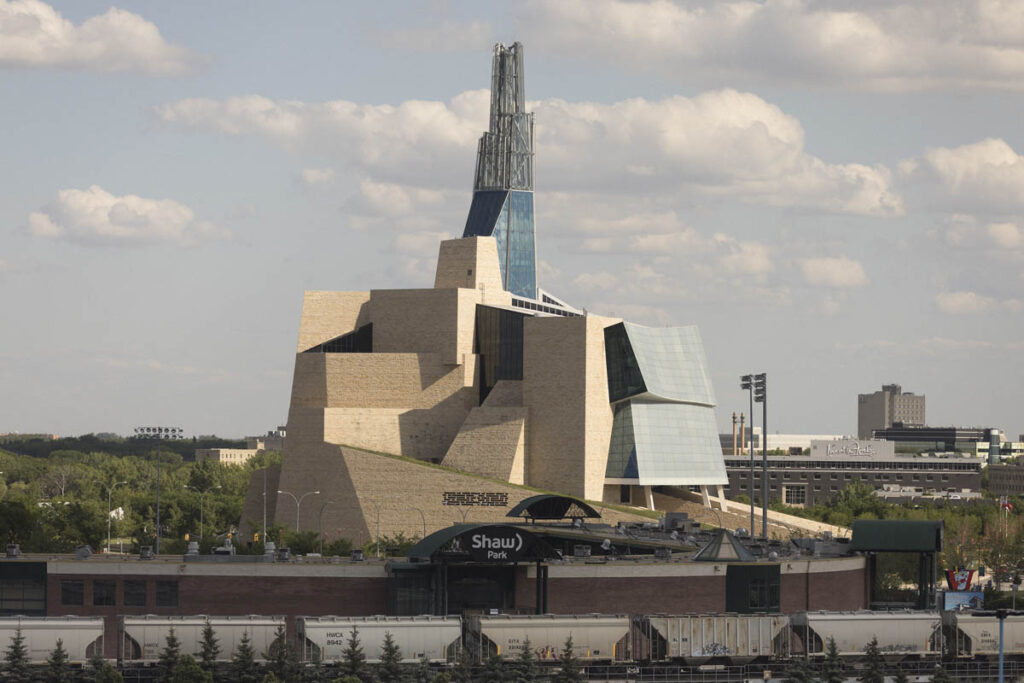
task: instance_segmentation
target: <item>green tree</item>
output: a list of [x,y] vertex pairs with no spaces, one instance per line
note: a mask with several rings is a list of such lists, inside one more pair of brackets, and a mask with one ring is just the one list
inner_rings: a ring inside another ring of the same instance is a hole
[[843,683],[845,679],[844,672],[845,667],[834,638],[829,638],[827,642],[825,659],[823,669],[823,678],[826,683]]
[[114,666],[104,659],[101,653],[98,650],[89,661],[89,670],[87,674],[87,680],[93,683],[124,683],[124,679]]
[[816,679],[814,672],[809,662],[805,657],[800,656],[793,659],[788,662],[785,670],[786,674],[785,683],[815,683]]
[[955,679],[940,665],[936,667],[935,672],[931,678],[932,683],[955,683]]
[[878,643],[877,637],[873,637],[866,647],[864,656],[866,668],[858,679],[861,683],[884,683],[884,661]]
[[386,631],[380,657],[380,663],[378,667],[378,677],[382,683],[400,683],[403,678],[402,663],[401,665],[402,657],[399,646],[396,644],[390,631]]
[[33,678],[24,637],[19,626],[10,640],[10,644],[4,654],[4,680],[19,683],[29,683]]
[[366,658],[363,649],[360,644],[357,627],[353,627],[342,654],[343,660],[341,664],[341,669],[344,674],[361,678],[365,676],[366,672]]
[[558,683],[577,683],[585,680],[582,673],[582,668],[579,661],[575,656],[572,636],[570,635],[566,641],[561,654],[559,658],[560,670],[554,679]]
[[203,669],[197,661],[190,655],[180,655],[174,665],[170,679],[171,683],[213,683],[214,679],[212,673]]
[[63,646],[63,639],[58,639],[55,647],[48,658],[47,663],[46,679],[47,683],[70,683],[72,676],[67,653]]
[[285,627],[282,623],[278,628],[275,635],[275,645],[273,658],[269,665],[270,670],[279,680],[289,682],[297,680],[300,668],[297,655],[294,648],[287,639]]
[[416,683],[431,683],[434,675],[431,670],[429,661],[425,653],[419,661],[417,666],[413,673],[412,680]]
[[451,683],[452,679],[450,673],[442,671],[436,674],[430,681],[430,683]]
[[473,665],[472,656],[469,650],[465,648],[461,648],[454,667],[451,672],[453,683],[473,683],[474,679],[473,672]]
[[217,660],[221,652],[221,648],[211,623],[208,619],[203,627],[201,640],[200,659],[201,666],[205,671],[212,672],[216,669]]
[[261,683],[280,683],[280,679],[277,677],[273,671],[268,671],[264,676],[261,681]]
[[247,631],[244,631],[238,646],[232,658],[232,678],[235,683],[255,683],[259,682],[258,669],[255,659],[255,654]]
[[490,656],[484,664],[481,680],[485,683],[504,683],[510,680],[510,672],[503,658],[498,653]]
[[533,683],[539,680],[539,673],[535,654],[531,642],[527,636],[522,644],[516,660],[512,668],[512,680],[515,683]]
[[169,629],[165,642],[165,646],[158,656],[157,664],[162,670],[160,681],[170,681],[176,664],[180,654],[180,642],[176,635],[173,627]]
[[894,679],[894,683],[909,683],[909,679],[906,673],[901,669],[897,669]]

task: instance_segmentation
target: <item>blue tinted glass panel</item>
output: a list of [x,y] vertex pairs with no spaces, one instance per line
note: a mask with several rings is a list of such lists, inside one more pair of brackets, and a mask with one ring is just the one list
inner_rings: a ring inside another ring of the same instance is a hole
[[631,409],[629,401],[615,406],[612,431],[605,477],[619,479],[628,478],[633,479],[638,478],[637,457]]
[[464,231],[463,237],[480,236],[488,236],[492,235],[499,215],[505,203],[507,191],[476,191],[474,195]]
[[647,391],[646,386],[624,325],[621,323],[605,328],[604,332],[605,336],[606,362],[610,402],[615,402]]
[[507,266],[506,273],[506,290],[514,294],[534,299],[537,295],[533,192],[510,191],[510,206],[508,228]]

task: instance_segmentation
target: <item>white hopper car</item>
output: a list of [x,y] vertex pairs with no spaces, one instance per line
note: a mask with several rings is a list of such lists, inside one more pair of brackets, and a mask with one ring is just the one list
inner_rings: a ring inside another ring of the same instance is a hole
[[[998,656],[999,648],[999,622],[996,616],[977,616],[965,613],[955,614],[956,636],[955,648],[959,657]],[[1004,653],[1018,655],[1024,652],[1024,616],[1007,616],[1004,621]]]
[[656,661],[671,660],[702,661],[714,658],[726,658],[735,663],[745,663],[753,660],[784,656],[788,651],[788,635],[789,617],[782,615],[754,614],[715,614],[711,615],[654,615],[639,617],[635,620],[634,656],[640,659]]
[[102,617],[80,617],[72,616],[50,617],[35,617],[14,616],[0,618],[0,649],[6,650],[16,632],[20,627],[29,661],[36,664],[45,663],[60,639],[71,663],[79,664],[84,663],[96,653],[102,654],[103,647],[104,621]]
[[614,660],[627,643],[631,620],[625,615],[547,615],[481,615],[473,618],[471,628],[481,636],[481,649],[478,655],[483,659],[495,654],[511,659],[519,654],[527,637],[530,642],[531,648],[540,661],[558,659],[568,638],[572,636],[574,653],[581,661]]
[[403,662],[414,663],[425,657],[432,662],[454,662],[458,657],[462,632],[461,619],[457,617],[423,616],[407,617],[380,616],[368,617],[350,617],[325,616],[321,617],[298,617],[297,628],[303,658],[308,661],[334,662],[344,659],[343,653],[353,629],[358,629],[357,637],[369,663],[379,663],[386,633],[390,632],[393,640],[400,650]]
[[936,655],[940,653],[941,639],[940,618],[938,613],[933,611],[880,612],[862,611],[858,612],[810,612],[794,614],[791,618],[791,633],[801,641],[807,640],[807,650],[810,655],[824,655],[830,638],[835,640],[839,653],[845,656],[863,655],[872,638],[877,638],[878,645],[883,655],[917,656]]
[[218,661],[230,661],[242,639],[243,635],[247,633],[257,661],[268,659],[279,627],[285,624],[285,617],[245,616],[222,617],[210,616],[168,616],[144,615],[140,616],[126,616],[121,618],[122,658],[127,661],[155,662],[166,645],[166,639],[172,628],[180,644],[180,653],[198,657],[201,650],[202,632],[208,620],[220,647]]

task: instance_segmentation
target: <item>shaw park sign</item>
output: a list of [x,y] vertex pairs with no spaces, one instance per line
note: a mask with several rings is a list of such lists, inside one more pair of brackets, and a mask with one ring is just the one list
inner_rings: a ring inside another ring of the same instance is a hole
[[459,536],[459,542],[463,550],[467,551],[473,560],[479,562],[513,562],[533,558],[529,552],[536,543],[536,537],[530,532],[511,526],[494,525],[474,528]]

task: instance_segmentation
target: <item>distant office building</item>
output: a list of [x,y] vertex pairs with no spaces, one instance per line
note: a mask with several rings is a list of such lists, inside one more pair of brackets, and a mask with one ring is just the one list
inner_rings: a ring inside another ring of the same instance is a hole
[[874,430],[885,429],[898,422],[907,425],[925,425],[925,396],[902,391],[901,386],[897,384],[883,385],[882,390],[869,394],[858,394],[858,439],[870,439]]
[[[813,441],[831,441],[843,438],[843,435],[827,434],[788,434],[768,433],[767,438],[767,450],[772,451],[781,451],[791,454],[799,454],[808,451]],[[736,449],[733,448],[733,434],[720,434],[720,440],[724,455],[737,455],[749,452],[751,434],[746,430],[743,441],[739,442],[737,432]],[[760,427],[753,427],[753,442],[755,451],[759,453],[762,446],[762,431]]]
[[283,451],[284,447],[284,441],[286,434],[286,426],[280,426],[275,430],[269,430],[265,436],[246,436],[247,449],[253,449],[259,451],[265,450],[278,451]]
[[[920,493],[949,491],[980,490],[983,460],[978,458],[895,455],[891,443],[843,439],[811,442],[811,456],[768,456],[769,502],[780,501],[794,506],[812,505],[825,502],[854,480],[864,481],[877,489],[896,487],[908,489],[920,489]],[[729,479],[727,497],[733,498],[741,494],[750,497],[750,458],[726,456],[725,460]],[[761,500],[761,460],[757,457],[753,487],[754,500]]]
[[994,495],[999,496],[1020,495],[1024,494],[1024,466],[1017,464],[1009,464],[1005,465],[988,465],[988,490]]
[[949,453],[957,452],[976,456],[988,454],[991,428],[933,427],[896,423],[887,428],[874,430],[873,434],[875,438],[895,442],[895,451],[903,453],[922,453],[926,452]]
[[260,452],[269,450],[276,451],[283,451],[286,432],[286,427],[280,426],[275,430],[269,430],[265,436],[249,436],[245,437],[247,447],[243,449],[215,448],[207,449],[196,449],[195,454],[196,463],[209,460],[223,464],[242,465]]

